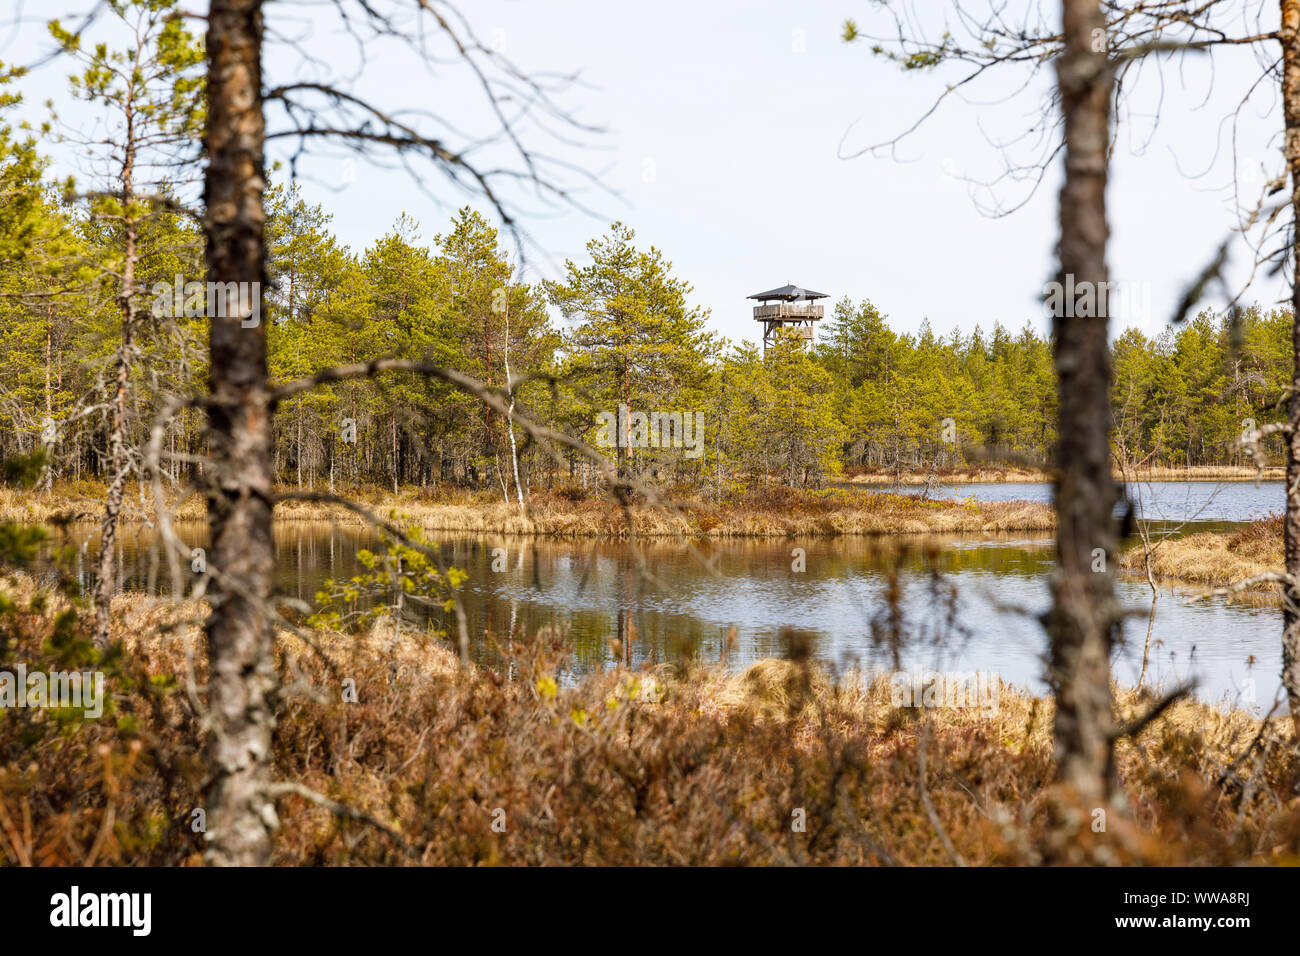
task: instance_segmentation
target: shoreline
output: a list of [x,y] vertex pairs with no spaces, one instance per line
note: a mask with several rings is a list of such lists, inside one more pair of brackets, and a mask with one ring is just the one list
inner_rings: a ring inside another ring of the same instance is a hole
[[[514,504],[461,493],[449,500],[410,490],[395,495],[366,488],[341,493],[380,516],[423,531],[577,538],[677,537],[700,538],[773,538],[1049,531],[1055,528],[1055,516],[1049,505],[1032,502],[978,502],[947,499],[923,500],[917,494],[865,493],[833,488],[818,492],[767,489],[718,503],[695,500],[677,503],[675,512],[640,505],[630,508],[631,528],[623,511],[607,499],[572,500],[555,494],[535,493],[526,515]],[[65,525],[98,522],[99,502],[87,494],[20,495],[11,489],[0,489],[0,519]],[[323,522],[365,527],[365,519],[336,504],[285,500],[274,505],[274,523]],[[154,515],[137,494],[126,496],[121,521],[125,526],[153,521]],[[194,494],[172,513],[175,522],[205,522],[203,501]]]
[[[733,495],[720,503],[696,498],[675,503],[675,510],[656,509],[643,504],[630,507],[631,528],[623,511],[607,498],[575,497],[574,492],[535,492],[526,514],[491,493],[454,490],[440,494],[412,487],[394,493],[371,487],[343,489],[338,494],[401,526],[429,532],[573,539],[681,538],[694,539],[774,539],[1053,532],[1057,524],[1050,504],[1026,501],[978,501],[960,498],[922,498],[920,479],[910,475],[896,492],[872,484],[870,475],[860,475],[816,492],[771,486]],[[1217,586],[1281,566],[1281,534],[1278,528],[1275,549],[1262,554],[1256,541],[1248,554],[1242,551],[1245,542],[1227,543],[1233,532],[1203,532],[1176,539],[1161,539],[1156,550],[1154,573],[1159,580]],[[91,482],[40,493],[0,487],[0,521],[68,526],[96,525],[101,521],[102,489]],[[287,500],[275,504],[272,521],[278,526],[317,522],[365,528],[364,518],[334,503]],[[151,492],[132,485],[124,499],[120,525],[129,528],[154,523]],[[189,524],[207,523],[203,500],[195,493],[173,510],[172,521]],[[1143,575],[1140,547],[1124,553],[1120,567],[1127,572]],[[990,472],[976,471],[959,480],[950,475],[935,478],[955,484],[990,481]],[[1003,484],[1028,479],[1030,473],[1002,471]],[[1213,480],[1200,475],[1187,480]]]
[[[896,477],[893,472],[885,470],[857,471],[841,480],[842,484],[871,486],[901,484],[906,486],[943,485],[986,484],[1050,483],[1053,477],[1049,470],[1034,468],[994,468],[990,467],[928,473],[914,471],[906,472]],[[1285,479],[1285,466],[1267,466],[1261,471],[1249,466],[1218,466],[1200,465],[1183,468],[1160,467],[1135,469],[1131,472],[1131,480],[1139,483],[1190,482],[1238,482],[1277,481]],[[1114,470],[1112,476],[1115,481],[1125,481],[1122,471]]]

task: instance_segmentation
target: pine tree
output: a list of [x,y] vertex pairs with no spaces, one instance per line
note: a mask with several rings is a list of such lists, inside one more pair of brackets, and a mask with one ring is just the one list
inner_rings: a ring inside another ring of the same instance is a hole
[[625,476],[636,467],[636,455],[628,456],[633,442],[631,412],[663,408],[687,412],[697,410],[707,378],[707,361],[718,345],[704,328],[705,312],[686,303],[692,286],[672,276],[672,266],[655,247],[638,251],[633,230],[616,221],[607,235],[587,243],[591,264],[583,267],[567,260],[565,281],[545,284],[552,301],[560,307],[566,319],[576,324],[564,341],[568,359],[567,378],[590,403],[591,412],[618,415],[620,407],[628,412],[622,416],[616,451],[619,475]]

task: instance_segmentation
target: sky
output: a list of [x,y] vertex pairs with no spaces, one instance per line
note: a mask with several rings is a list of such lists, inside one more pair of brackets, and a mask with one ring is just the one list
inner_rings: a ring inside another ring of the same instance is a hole
[[[1042,124],[1048,67],[1034,78],[1014,66],[963,101],[951,98],[891,155],[851,155],[914,124],[956,74],[902,70],[839,36],[848,16],[867,30],[880,22],[871,0],[810,0],[800,3],[662,0],[654,5],[568,0],[476,0],[462,9],[478,37],[529,73],[580,74],[553,98],[569,113],[603,133],[573,133],[583,146],[567,146],[527,123],[524,140],[592,172],[604,188],[580,191],[581,210],[520,197],[528,279],[558,278],[566,259],[585,261],[584,245],[618,219],[636,230],[638,243],[657,246],[694,290],[691,302],[709,310],[709,328],[734,340],[757,338],[748,295],[790,282],[854,302],[870,299],[897,331],[914,332],[927,320],[938,335],[994,326],[1049,328],[1040,297],[1053,269],[1059,158],[1021,208],[1000,218],[986,214],[990,201],[1016,205],[1025,195],[1023,183],[989,193],[966,182],[997,174],[1006,155],[996,146]],[[1124,292],[1112,335],[1129,326],[1159,335],[1187,285],[1241,221],[1232,192],[1234,141],[1238,180],[1254,188],[1281,170],[1278,99],[1267,81],[1241,106],[1261,67],[1252,51],[1232,49],[1131,77],[1132,97],[1119,124],[1108,201],[1112,232],[1109,263]],[[437,112],[452,142],[458,129],[477,136],[492,129],[473,75],[449,59],[430,69],[391,41],[370,41],[363,61],[326,4],[268,2],[267,82],[328,78],[393,109]],[[339,239],[357,251],[387,233],[402,212],[417,219],[426,242],[445,229],[454,208],[467,203],[490,213],[487,203],[456,190],[427,165],[403,169],[318,150],[293,164],[305,198],[326,206]],[[42,23],[56,14],[71,23],[90,0],[4,0],[14,13],[0,21],[0,62],[33,63],[51,48]],[[24,80],[25,116],[37,120],[48,97],[74,122],[92,122],[67,100],[68,61],[54,58]],[[1248,282],[1251,250],[1238,238],[1232,247],[1231,290],[1268,307],[1286,294],[1278,277]],[[925,26],[941,28],[948,4],[923,0]],[[291,145],[279,139],[269,154],[287,163]],[[57,154],[57,172],[76,169],[72,156]],[[1052,23],[1055,4],[1042,0],[1042,16]]]

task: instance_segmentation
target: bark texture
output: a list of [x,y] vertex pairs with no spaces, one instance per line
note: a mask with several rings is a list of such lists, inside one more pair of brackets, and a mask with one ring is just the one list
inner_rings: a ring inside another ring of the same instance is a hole
[[[1085,805],[1099,806],[1108,800],[1114,780],[1110,651],[1117,621],[1112,578],[1116,540],[1114,511],[1117,495],[1110,464],[1110,378],[1106,301],[1108,228],[1105,203],[1113,73],[1105,47],[1104,17],[1099,0],[1063,0],[1065,47],[1056,67],[1065,127],[1065,175],[1059,199],[1059,280],[1068,288],[1072,276],[1076,301],[1066,300],[1053,318],[1054,352],[1059,398],[1059,438],[1056,453],[1055,501],[1058,513],[1057,562],[1049,614],[1050,676],[1056,699],[1054,734],[1058,779],[1076,792]],[[1090,287],[1097,296],[1097,309],[1086,307],[1081,298]]]
[[[212,611],[207,624],[211,734],[206,747],[210,777],[207,789],[208,863],[222,865],[256,865],[268,862],[276,815],[264,789],[269,779],[276,684],[273,657],[273,630],[267,607],[274,575],[271,522],[273,404],[268,379],[265,326],[229,307],[225,316],[211,316],[210,333],[209,469],[206,493],[212,530]],[[260,297],[264,275],[264,126],[260,59],[263,27],[260,0],[212,0],[207,38],[209,116],[206,136],[205,229],[208,282],[254,283]]]
[[[1280,0],[1281,10],[1280,38],[1283,54],[1282,92],[1285,130],[1285,157],[1291,182],[1293,214],[1293,263],[1295,267],[1292,302],[1294,319],[1292,328],[1293,372],[1291,391],[1288,402],[1287,487],[1284,521],[1285,570],[1294,582],[1300,582],[1300,0]],[[1300,585],[1292,584],[1284,602],[1284,623],[1282,649],[1282,677],[1297,738],[1300,738]]]

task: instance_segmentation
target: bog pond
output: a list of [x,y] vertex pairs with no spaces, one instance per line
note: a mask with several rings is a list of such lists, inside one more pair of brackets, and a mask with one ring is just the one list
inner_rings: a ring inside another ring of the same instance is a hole
[[[461,591],[475,655],[490,655],[492,636],[534,634],[547,627],[565,635],[575,671],[613,661],[615,653],[634,665],[690,657],[736,665],[783,652],[782,628],[793,626],[811,634],[815,655],[834,667],[894,670],[896,649],[904,669],[993,672],[1016,684],[1042,692],[1046,640],[1037,616],[1047,608],[1053,544],[1050,536],[1035,533],[902,538],[732,539],[694,544],[653,538],[636,543],[495,536],[434,536],[447,561],[469,574]],[[1119,596],[1131,610],[1114,665],[1121,683],[1136,684],[1146,658],[1146,681],[1168,685],[1194,676],[1201,698],[1268,710],[1279,687],[1281,613],[1269,602],[1229,602],[1199,596],[1200,588],[1163,588],[1156,603],[1144,580],[1121,578]],[[1282,509],[1281,482],[1166,482],[1130,490],[1159,534],[1222,530]],[[377,545],[374,536],[361,528],[322,522],[286,522],[275,526],[279,591],[311,603],[325,580],[358,573],[357,551]],[[126,588],[166,588],[168,580],[153,531],[132,524],[119,532],[121,583]],[[931,497],[1051,501],[1046,484],[986,484],[931,488]],[[77,548],[76,573],[88,584],[98,537],[90,526],[62,531]],[[182,539],[193,548],[207,545],[205,525],[179,525]]]

